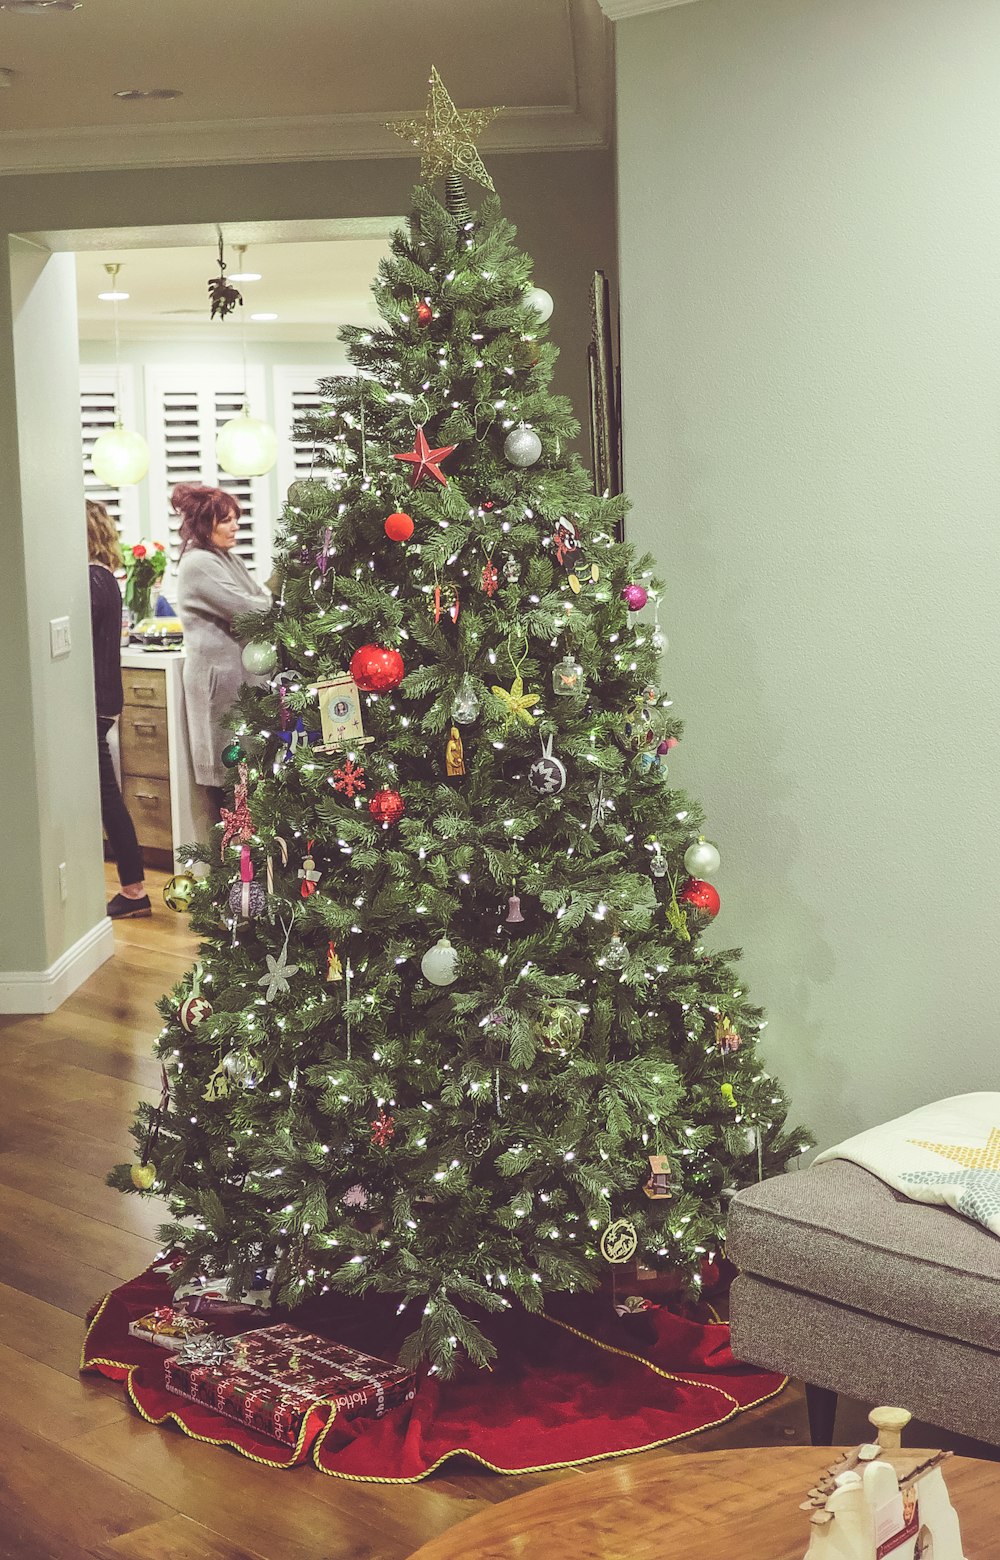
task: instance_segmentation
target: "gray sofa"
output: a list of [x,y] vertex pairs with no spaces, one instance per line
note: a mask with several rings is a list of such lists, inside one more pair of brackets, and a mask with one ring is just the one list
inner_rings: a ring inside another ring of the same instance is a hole
[[743,1190],[731,1200],[726,1252],[739,1271],[731,1292],[732,1349],[737,1358],[805,1381],[813,1440],[820,1445],[832,1442],[837,1393],[868,1403],[899,1403],[927,1422],[1000,1446],[1000,1239],[953,1211],[910,1202],[864,1169],[844,1161],[833,1161]]

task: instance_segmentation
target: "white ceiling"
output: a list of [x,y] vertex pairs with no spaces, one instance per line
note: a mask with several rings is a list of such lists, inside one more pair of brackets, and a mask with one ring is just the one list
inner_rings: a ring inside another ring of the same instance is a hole
[[[405,147],[383,124],[383,119],[423,111],[430,64],[436,64],[459,107],[508,106],[483,137],[484,151],[601,146],[608,142],[611,27],[596,0],[240,0],[237,5],[200,0],[84,0],[79,11],[0,12],[0,68],[16,73],[0,95],[0,172],[347,157],[407,155]],[[120,102],[115,90],[175,87],[184,93],[177,101]]]
[[[248,344],[257,339],[334,340],[342,323],[379,323],[370,289],[380,258],[387,252],[385,239],[367,238],[332,241],[251,244],[245,255],[245,269],[262,273],[260,282],[236,283],[243,295]],[[114,307],[96,296],[112,287],[104,262],[121,262],[118,286],[131,296],[118,306],[123,339],[208,333],[219,339],[238,339],[242,328],[238,312],[223,322],[209,320],[207,280],[217,274],[217,253],[214,241],[195,247],[88,250],[77,255],[77,281],[80,334],[85,339],[112,339]],[[227,264],[230,272],[244,269],[227,238]],[[253,312],[276,312],[277,322],[254,322],[249,318]]]

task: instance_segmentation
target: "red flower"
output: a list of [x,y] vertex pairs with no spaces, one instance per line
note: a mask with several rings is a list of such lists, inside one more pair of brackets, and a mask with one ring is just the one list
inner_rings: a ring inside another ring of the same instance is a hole
[[133,558],[142,559],[147,556],[147,550],[145,546],[141,544],[137,544],[131,549]]
[[165,547],[163,543],[159,542],[154,542],[154,546],[155,550],[161,553],[165,551]]

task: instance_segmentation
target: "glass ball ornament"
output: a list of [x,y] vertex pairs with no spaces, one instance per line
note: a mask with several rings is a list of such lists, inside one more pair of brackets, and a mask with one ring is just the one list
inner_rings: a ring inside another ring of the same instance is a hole
[[544,323],[550,319],[554,310],[554,301],[549,292],[542,288],[533,285],[524,295],[524,304],[537,315],[540,323]]
[[111,489],[137,484],[147,473],[150,459],[148,444],[142,435],[117,424],[97,438],[92,448],[90,460],[95,475]]
[[164,886],[163,893],[164,901],[169,908],[178,913],[183,913],[189,911],[191,897],[197,885],[197,879],[190,872],[182,872],[171,877]]
[[262,1070],[260,1059],[255,1054],[245,1051],[231,1051],[224,1056],[221,1065],[227,1077],[246,1088],[253,1087],[260,1078]]
[[685,853],[684,864],[692,878],[709,877],[718,870],[721,864],[721,856],[715,845],[700,837],[697,841],[691,844]]
[[216,442],[216,454],[219,465],[224,472],[237,477],[249,477],[262,475],[272,470],[277,461],[278,441],[276,432],[269,424],[252,417],[244,410],[225,424],[219,431]]
[[231,769],[236,767],[245,756],[239,741],[234,741],[223,750],[221,755],[221,761],[224,767]]
[[617,971],[623,970],[627,966],[630,956],[629,948],[619,934],[615,933],[612,937],[604,956],[604,964],[610,969]]
[[649,870],[654,879],[661,879],[668,874],[669,869],[668,858],[658,845],[654,848],[649,865]]
[[663,654],[669,649],[669,641],[667,636],[660,627],[655,627],[651,636],[651,644],[653,649],[658,653]]
[[623,588],[620,595],[630,612],[637,612],[647,605],[648,593],[640,584],[632,583]]
[[476,720],[481,710],[481,703],[470,675],[466,672],[461,679],[454,695],[451,712],[454,720],[460,724],[470,724]]
[[528,424],[522,423],[511,430],[505,441],[504,452],[507,459],[514,467],[525,468],[537,462],[542,453],[542,442],[535,430]]
[[251,675],[268,676],[278,667],[278,658],[276,648],[271,644],[260,641],[254,641],[247,644],[242,650],[242,663],[245,670]]
[[583,1031],[583,1017],[576,1008],[564,1003],[555,1003],[545,1009],[533,1027],[533,1034],[537,1045],[543,1050],[549,1052],[563,1052],[573,1050],[581,1039]]
[[684,886],[679,896],[679,900],[707,917],[714,918],[721,908],[721,900],[718,892],[711,883],[692,876]]
[[555,666],[552,673],[552,683],[554,694],[563,697],[572,697],[585,691],[584,669],[580,663],[576,662],[571,654],[567,653]]
[[157,1175],[157,1168],[150,1160],[143,1163],[131,1165],[130,1178],[134,1187],[141,1191],[149,1190],[155,1182]]
[[424,955],[421,961],[421,970],[424,978],[432,984],[443,987],[454,983],[457,977],[458,954],[446,936],[442,936]]
[[371,816],[385,828],[394,825],[405,812],[405,800],[399,791],[384,786],[370,800],[368,805]]
[[386,692],[398,686],[406,673],[402,656],[396,649],[370,644],[357,650],[350,661],[350,673],[359,689],[368,692]]

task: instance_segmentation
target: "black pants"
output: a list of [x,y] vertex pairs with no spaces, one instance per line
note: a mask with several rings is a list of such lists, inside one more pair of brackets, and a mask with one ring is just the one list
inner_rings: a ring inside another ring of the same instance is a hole
[[116,863],[120,883],[124,886],[141,882],[144,875],[143,859],[133,823],[120,791],[107,738],[114,721],[110,718],[97,716],[101,812],[103,825]]

